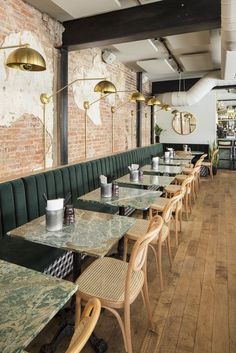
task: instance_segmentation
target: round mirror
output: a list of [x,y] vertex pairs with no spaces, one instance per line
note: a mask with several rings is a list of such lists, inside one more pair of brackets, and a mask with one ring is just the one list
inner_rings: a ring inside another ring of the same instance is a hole
[[179,134],[183,135],[187,135],[192,133],[196,128],[196,119],[194,115],[188,112],[180,112],[176,110],[175,109],[172,113],[174,116],[172,122],[173,129]]

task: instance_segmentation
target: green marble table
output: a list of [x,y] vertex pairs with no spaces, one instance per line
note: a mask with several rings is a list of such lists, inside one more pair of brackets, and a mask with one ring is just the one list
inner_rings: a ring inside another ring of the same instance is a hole
[[79,253],[83,252],[89,255],[97,257],[105,256],[108,252],[123,236],[130,227],[135,223],[135,219],[122,216],[89,211],[77,209],[75,209],[75,223],[68,226],[63,226],[63,229],[55,232],[46,230],[45,221],[45,217],[43,216],[8,232],[8,235],[21,237],[29,241],[66,250],[72,251],[75,253]]
[[164,176],[148,175],[144,175],[142,179],[143,180],[135,181],[131,181],[130,178],[130,174],[128,174],[116,180],[118,184],[118,185],[123,186],[131,186],[147,188],[148,187],[156,186],[160,188],[162,188],[168,185],[172,182],[174,181],[174,177]]
[[183,166],[173,166],[163,165],[159,165],[158,168],[153,169],[151,165],[146,165],[141,168],[145,175],[146,174],[155,174],[153,175],[159,174],[163,174],[172,175],[181,174],[182,170],[183,170]]
[[191,161],[184,159],[166,159],[160,158],[159,163],[159,165],[174,166],[182,166],[187,164]]
[[182,156],[180,155],[170,156],[170,159],[177,160],[182,160],[187,161],[187,162],[192,160],[195,156],[196,155],[192,154],[190,155]]
[[101,189],[99,188],[82,196],[77,199],[84,202],[106,204],[114,206],[118,206],[120,208],[130,207],[135,209],[144,211],[149,209],[150,205],[155,202],[156,198],[161,195],[161,191],[152,191],[132,188],[121,187],[119,190],[119,196],[109,198],[105,197],[101,197]]
[[53,277],[1,260],[0,261],[0,353],[18,353],[22,352],[56,314],[67,302],[77,290],[78,286],[70,282]]

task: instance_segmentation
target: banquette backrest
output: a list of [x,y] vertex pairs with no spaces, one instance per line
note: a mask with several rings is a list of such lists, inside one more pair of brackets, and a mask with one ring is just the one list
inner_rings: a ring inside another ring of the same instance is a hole
[[[106,175],[110,174],[117,178],[129,172],[127,166],[132,163],[138,163],[142,165],[150,162],[152,155],[161,155],[163,152],[161,144],[152,145],[144,147],[89,161],[66,166],[36,174],[0,183],[0,258],[28,267],[41,271],[51,264],[55,259],[64,254],[63,250],[54,249],[6,236],[7,232],[40,216],[44,215],[45,211],[45,203],[42,196],[45,193],[49,199],[64,197],[69,192],[71,192],[73,205],[78,208],[77,198],[82,195],[99,187],[99,176],[102,174]],[[95,211],[108,212],[113,212],[117,209],[106,209],[102,207]]]

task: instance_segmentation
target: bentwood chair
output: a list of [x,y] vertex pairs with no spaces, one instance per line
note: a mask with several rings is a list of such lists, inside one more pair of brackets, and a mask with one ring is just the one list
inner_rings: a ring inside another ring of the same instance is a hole
[[[94,261],[80,276],[77,281],[79,288],[77,294],[77,305],[80,305],[81,300],[87,300],[94,296],[100,299],[102,307],[110,311],[116,318],[120,326],[122,333],[126,352],[132,353],[131,329],[130,316],[130,306],[141,292],[145,304],[151,329],[153,330],[152,317],[149,300],[148,291],[146,269],[146,262],[148,245],[159,235],[163,224],[162,218],[158,215],[157,217],[147,232],[137,239],[132,250],[129,263],[121,260],[109,257],[100,258]],[[122,319],[117,309],[124,309],[124,322]]]
[[191,213],[192,207],[191,202],[193,190],[194,171],[194,167],[192,170],[192,174],[188,175],[186,179],[183,181],[181,185],[177,185],[171,184],[165,187],[164,190],[166,194],[167,197],[171,197],[176,194],[176,193],[182,189],[185,189],[185,194],[183,200],[186,215],[187,221],[189,218],[189,213]]
[[211,158],[211,161],[207,162],[208,161],[204,162],[203,160],[202,165],[203,166],[205,167],[208,168],[212,181],[213,179],[213,162],[215,157],[218,153],[219,150],[218,149],[214,151]]
[[[162,261],[162,246],[165,242],[167,246],[169,260],[171,269],[172,264],[172,260],[170,244],[170,223],[173,210],[174,210],[179,199],[179,196],[169,199],[161,198],[167,201],[162,211],[163,225],[159,236],[154,239],[149,245],[154,253],[156,261],[157,269],[157,273],[159,270],[160,280],[160,287],[162,291],[163,289]],[[160,208],[156,209],[156,205],[151,205],[149,211],[150,220],[137,219],[135,225],[129,229],[125,236],[124,241],[124,259],[126,260],[127,255],[128,245],[130,241],[136,241],[146,233],[153,226],[153,222],[156,222],[157,215],[153,216],[153,214],[160,211]]]
[[101,309],[101,303],[96,297],[89,299],[86,305],[80,319],[80,308],[76,307],[76,319],[75,330],[66,353],[79,353],[82,349],[88,340],[92,333],[95,327],[99,317]]
[[[68,348],[65,353],[78,353],[82,350],[92,333],[95,327],[97,322],[100,315],[101,308],[101,304],[99,300],[94,297],[89,300],[86,305],[80,319],[80,307],[79,310],[76,306],[76,317],[75,330],[71,340]],[[22,353],[29,353],[26,351],[22,351]]]

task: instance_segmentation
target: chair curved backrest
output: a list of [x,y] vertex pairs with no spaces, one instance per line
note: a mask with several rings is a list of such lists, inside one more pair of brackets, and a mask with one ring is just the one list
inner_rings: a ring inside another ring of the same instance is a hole
[[95,327],[99,317],[100,316],[101,306],[100,300],[96,298],[91,298],[86,305],[84,309],[82,314],[81,319],[77,327],[76,327],[69,346],[67,350],[66,349],[66,353],[78,353],[81,351],[91,335]]
[[172,216],[172,212],[174,211],[177,204],[181,199],[182,201],[183,196],[183,192],[182,190],[178,190],[173,197],[169,199],[169,200],[165,206],[163,211],[162,214],[163,221],[165,224],[169,224],[170,221]]
[[134,271],[142,271],[140,270],[146,271],[146,262],[148,246],[156,237],[158,237],[163,225],[163,220],[161,216],[157,215],[153,217],[152,221],[149,226],[147,233],[140,237],[136,241],[132,249],[130,260],[128,266],[125,288],[125,302],[128,304],[130,301],[130,291],[131,279]]

